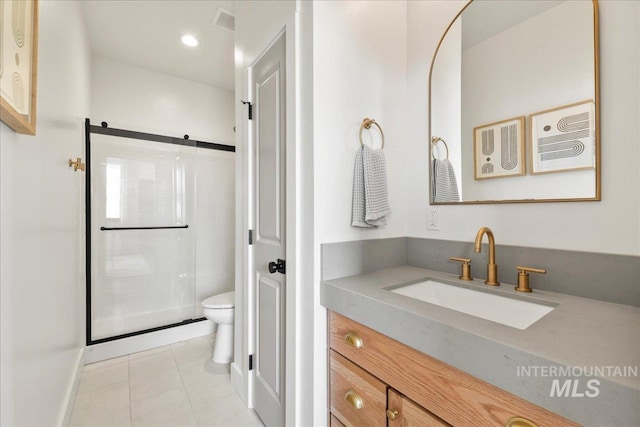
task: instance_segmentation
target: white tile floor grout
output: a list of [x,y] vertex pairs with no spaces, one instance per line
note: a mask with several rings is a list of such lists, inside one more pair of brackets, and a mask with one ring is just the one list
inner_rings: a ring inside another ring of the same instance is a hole
[[128,427],[158,426],[177,427],[199,426],[250,427],[263,425],[253,410],[246,407],[231,385],[228,365],[218,365],[211,361],[213,336],[206,336],[85,366],[79,383],[69,427],[91,426]]

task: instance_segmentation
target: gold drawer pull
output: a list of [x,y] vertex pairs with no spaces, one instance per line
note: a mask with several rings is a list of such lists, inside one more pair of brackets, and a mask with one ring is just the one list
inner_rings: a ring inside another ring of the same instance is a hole
[[363,406],[363,402],[361,398],[357,393],[352,390],[348,390],[344,397],[346,401],[350,403],[355,409],[361,409]]
[[392,410],[390,409],[386,411],[387,418],[391,421],[397,420],[396,419],[399,413],[397,410]]
[[354,347],[358,349],[363,347],[363,342],[359,335],[354,331],[350,331],[346,334],[345,338],[345,342]]
[[521,417],[512,417],[507,421],[506,426],[507,427],[539,427],[535,423],[531,421]]

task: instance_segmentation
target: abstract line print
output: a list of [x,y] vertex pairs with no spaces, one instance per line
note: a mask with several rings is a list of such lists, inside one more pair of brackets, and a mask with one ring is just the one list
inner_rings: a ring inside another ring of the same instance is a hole
[[524,165],[524,116],[476,127],[474,131],[475,175],[475,180],[521,175],[525,174]]
[[590,168],[594,166],[593,155],[593,104],[590,100],[582,103],[561,107],[532,115],[531,123],[533,156],[532,173],[555,172],[578,169]]

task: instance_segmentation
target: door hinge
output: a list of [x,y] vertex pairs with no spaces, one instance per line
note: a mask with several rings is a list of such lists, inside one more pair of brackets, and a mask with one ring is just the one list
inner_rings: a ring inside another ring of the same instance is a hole
[[249,369],[248,369],[249,371],[253,370],[253,355],[249,355]]
[[248,243],[249,245],[253,245],[253,230],[251,229],[249,230],[248,231]]
[[241,99],[241,103],[248,105],[248,119],[251,120],[252,120],[252,108],[253,106],[251,102],[249,101],[242,101]]

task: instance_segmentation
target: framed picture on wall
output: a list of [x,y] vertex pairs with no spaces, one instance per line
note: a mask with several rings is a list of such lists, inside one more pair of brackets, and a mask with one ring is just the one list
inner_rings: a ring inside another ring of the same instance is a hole
[[477,180],[525,175],[524,135],[525,117],[521,116],[497,122],[479,126],[474,128],[474,175]]
[[563,172],[582,169],[591,169],[595,167],[595,108],[593,100],[588,100],[577,103],[554,108],[536,113],[530,115],[531,149],[531,168],[532,174]]
[[0,44],[2,48],[0,56],[0,120],[18,133],[31,135],[35,135],[36,127],[36,96],[37,74],[38,20],[38,5],[37,0],[1,0],[0,5]]

